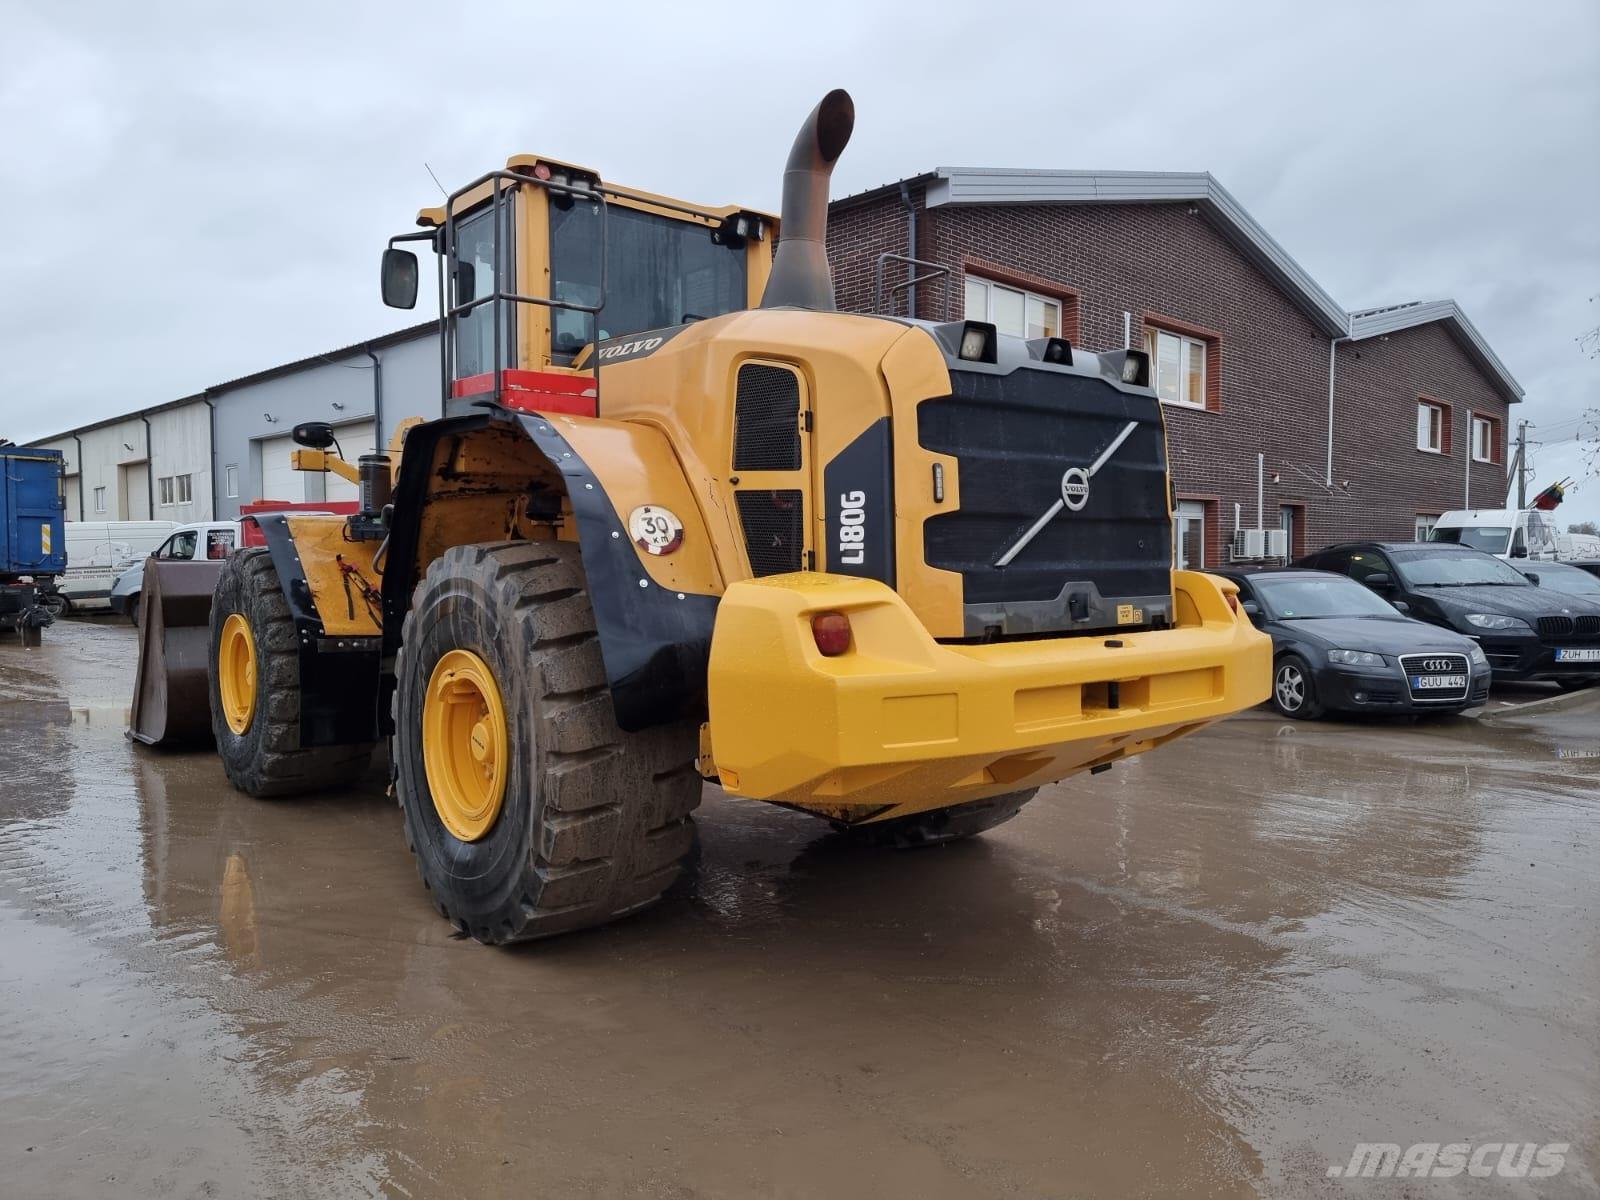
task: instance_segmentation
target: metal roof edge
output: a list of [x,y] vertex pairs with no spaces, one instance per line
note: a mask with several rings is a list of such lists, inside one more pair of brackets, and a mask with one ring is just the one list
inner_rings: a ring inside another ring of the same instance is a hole
[[1453,336],[1499,388],[1510,403],[1520,403],[1526,395],[1523,388],[1453,298],[1429,299],[1354,311],[1351,315],[1351,339],[1356,341],[1438,322],[1445,322]]
[[34,446],[78,436],[113,425],[203,401],[212,396],[291,373],[307,367],[362,353],[368,348],[379,349],[412,340],[437,330],[440,322],[435,319],[355,343],[320,354],[316,354],[207,387],[200,392],[162,403],[137,409],[72,428],[60,433],[30,440],[26,445]]
[[1209,172],[1155,172],[939,167],[927,189],[927,206],[982,205],[1196,203],[1223,235],[1302,309],[1325,335],[1336,338],[1348,335],[1349,315]]

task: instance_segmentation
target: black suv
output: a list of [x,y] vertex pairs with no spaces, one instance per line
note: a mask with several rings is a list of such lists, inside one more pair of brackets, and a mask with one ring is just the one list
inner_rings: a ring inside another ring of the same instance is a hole
[[[1297,565],[1349,575],[1417,618],[1468,635],[1480,644],[1499,680],[1550,679],[1569,689],[1600,680],[1600,605],[1579,596],[1546,591],[1503,560],[1478,550],[1446,543],[1361,542],[1331,546],[1300,560]],[[1536,564],[1529,564],[1530,573],[1537,578]]]

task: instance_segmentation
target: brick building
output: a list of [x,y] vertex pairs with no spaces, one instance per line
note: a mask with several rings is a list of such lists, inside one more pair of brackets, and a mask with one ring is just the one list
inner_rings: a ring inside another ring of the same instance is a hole
[[1209,174],[945,169],[838,200],[832,207],[828,245],[841,309],[991,320],[1005,333],[1061,335],[1092,350],[1135,345],[1151,352],[1156,387],[1167,402],[1170,454],[1178,496],[1178,555],[1189,566],[1227,563],[1235,527],[1287,528],[1292,555],[1352,537],[1410,538],[1443,511],[1468,504],[1499,505],[1504,498],[1508,405],[1521,401],[1521,388],[1453,301],[1417,302],[1351,314],[1339,306]]

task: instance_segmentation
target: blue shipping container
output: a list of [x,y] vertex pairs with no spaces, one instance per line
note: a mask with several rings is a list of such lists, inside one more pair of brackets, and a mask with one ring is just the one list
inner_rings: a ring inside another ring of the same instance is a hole
[[11,575],[53,576],[62,574],[66,568],[64,476],[64,461],[61,451],[7,446],[0,448],[0,471],[4,471],[0,488],[0,578]]

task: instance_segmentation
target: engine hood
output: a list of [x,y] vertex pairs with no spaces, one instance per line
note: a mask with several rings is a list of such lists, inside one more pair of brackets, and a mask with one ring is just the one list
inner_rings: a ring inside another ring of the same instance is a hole
[[1336,618],[1303,618],[1274,623],[1281,628],[1328,648],[1337,648],[1394,655],[1433,651],[1453,653],[1467,653],[1472,644],[1467,638],[1439,627],[1402,617],[1390,618],[1379,617],[1371,618],[1340,617]]
[[1571,594],[1559,593],[1535,587],[1497,586],[1469,587],[1416,587],[1415,592],[1436,602],[1448,613],[1480,612],[1536,619],[1543,616],[1572,615],[1600,613],[1600,605]]

